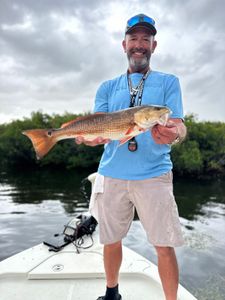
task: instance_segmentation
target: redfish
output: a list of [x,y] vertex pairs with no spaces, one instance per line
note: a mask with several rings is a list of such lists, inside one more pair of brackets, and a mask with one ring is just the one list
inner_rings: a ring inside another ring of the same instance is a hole
[[138,135],[153,127],[154,125],[158,124],[165,125],[171,112],[169,108],[162,106],[138,106],[110,113],[97,113],[88,115],[83,117],[79,117],[62,125],[60,129],[39,129],[27,130],[23,132],[32,142],[36,153],[37,159],[40,159],[48,153],[58,141],[66,139],[73,139],[79,136],[81,136],[90,141],[98,137],[101,137],[105,139],[116,140],[120,140],[120,145],[125,143],[133,137]]

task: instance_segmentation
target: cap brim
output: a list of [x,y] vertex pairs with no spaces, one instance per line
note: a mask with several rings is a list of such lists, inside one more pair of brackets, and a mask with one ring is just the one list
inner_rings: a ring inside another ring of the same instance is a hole
[[144,28],[148,30],[152,35],[156,35],[157,31],[154,26],[153,26],[148,23],[142,22],[144,23],[139,23],[133,26],[126,30],[125,34],[131,33],[134,29],[139,28]]

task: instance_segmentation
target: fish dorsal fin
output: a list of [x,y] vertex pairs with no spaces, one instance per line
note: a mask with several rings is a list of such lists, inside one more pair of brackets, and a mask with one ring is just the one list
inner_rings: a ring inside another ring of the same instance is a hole
[[97,112],[97,113],[89,115],[78,117],[75,119],[71,121],[67,122],[63,124],[62,124],[60,128],[64,128],[75,123],[79,121],[84,121],[88,119],[89,119],[89,120],[98,115],[107,114],[103,112]]

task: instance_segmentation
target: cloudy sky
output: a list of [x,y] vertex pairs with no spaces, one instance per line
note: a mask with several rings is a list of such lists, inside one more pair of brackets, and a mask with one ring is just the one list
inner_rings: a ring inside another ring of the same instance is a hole
[[86,112],[92,109],[96,91],[101,82],[126,72],[127,66],[127,60],[121,46],[126,20],[137,13],[144,13],[155,18],[158,32],[157,36],[158,46],[151,60],[152,69],[175,74],[179,77],[183,93],[184,112],[197,114],[199,120],[225,121],[225,19],[224,15],[225,5],[224,0],[144,0],[140,1],[136,0],[82,0],[0,0],[0,123],[9,122],[14,119],[20,119],[30,116],[31,112],[39,110],[47,114],[70,112]]

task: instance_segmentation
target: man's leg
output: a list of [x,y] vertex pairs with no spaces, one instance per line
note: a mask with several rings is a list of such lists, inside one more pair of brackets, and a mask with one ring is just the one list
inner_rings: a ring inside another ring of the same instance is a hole
[[106,278],[106,286],[107,284],[105,296],[101,296],[96,300],[120,300],[122,299],[118,289],[118,284],[119,270],[121,265],[122,259],[122,246],[121,241],[111,244],[104,245],[104,263]]
[[108,177],[104,177],[104,193],[98,193],[97,198],[98,217],[99,229],[100,243],[104,244],[104,263],[106,278],[106,283],[107,287],[105,295],[98,298],[100,300],[120,300],[121,298],[118,289],[118,283],[119,271],[122,260],[122,250],[121,239],[126,236],[134,215],[134,207],[130,199],[130,195],[128,189],[129,185],[127,181]]
[[115,287],[118,283],[119,270],[121,265],[122,259],[122,246],[121,241],[115,243],[107,245],[104,246],[104,263],[105,271],[106,275],[107,287]]
[[177,293],[179,277],[178,267],[175,253],[174,248],[170,247],[161,247],[155,246],[158,256],[158,269],[162,284],[166,300],[177,300]]

